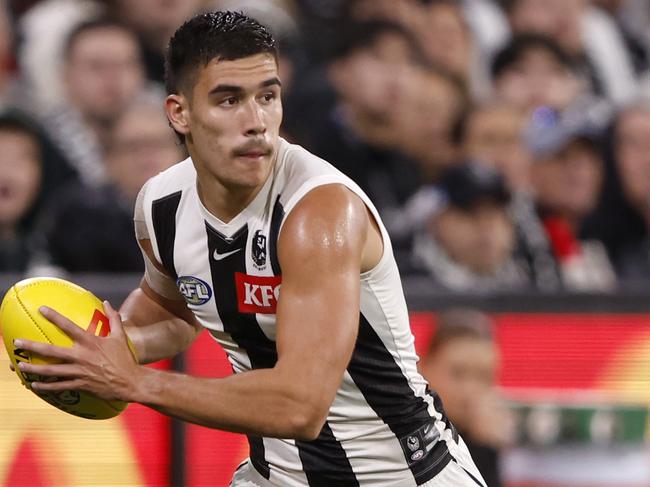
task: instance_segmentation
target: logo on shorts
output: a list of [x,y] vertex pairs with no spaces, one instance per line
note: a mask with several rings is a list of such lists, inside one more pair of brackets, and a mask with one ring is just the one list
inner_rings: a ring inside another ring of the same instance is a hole
[[419,450],[414,453],[410,457],[412,461],[416,461],[421,459],[424,455],[424,451],[423,450]]
[[212,295],[212,291],[209,285],[204,281],[198,278],[191,276],[181,276],[176,281],[179,291],[184,297],[187,303],[193,305],[202,305],[209,301]]
[[409,436],[407,439],[407,445],[409,449],[409,450],[413,451],[417,450],[420,446],[420,444],[419,439],[415,436]]
[[266,259],[267,253],[266,244],[267,240],[266,236],[261,234],[261,230],[257,230],[253,236],[252,245],[252,258],[257,268],[263,268],[266,264]]

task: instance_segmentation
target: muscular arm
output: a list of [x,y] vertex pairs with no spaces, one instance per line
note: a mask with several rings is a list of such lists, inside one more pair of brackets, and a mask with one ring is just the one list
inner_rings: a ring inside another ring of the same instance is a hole
[[[361,269],[370,226],[366,207],[359,198],[340,185],[329,185],[317,188],[304,197],[286,219],[278,245],[278,255],[283,272],[283,282],[278,303],[276,341],[278,360],[274,368],[256,370],[221,379],[193,377],[139,366],[122,351],[118,352],[114,340],[124,340],[119,316],[107,307],[113,332],[104,339],[113,352],[101,359],[108,363],[96,368],[97,354],[89,356],[86,367],[98,369],[97,375],[68,382],[38,384],[38,390],[62,390],[71,386],[105,397],[142,403],[174,417],[209,427],[261,436],[306,439],[313,439],[318,436],[352,354],[358,329]],[[43,350],[45,355],[52,355],[52,346],[43,344],[32,346],[33,351]],[[81,333],[72,325],[68,329],[79,336],[81,341],[100,340]],[[134,335],[135,340],[146,355],[156,355],[150,350]],[[58,366],[61,374],[63,365],[41,366],[41,372]],[[138,312],[133,305],[134,313],[126,321],[134,321]],[[116,374],[111,380],[104,379],[114,368]],[[67,361],[73,353],[57,357]]]

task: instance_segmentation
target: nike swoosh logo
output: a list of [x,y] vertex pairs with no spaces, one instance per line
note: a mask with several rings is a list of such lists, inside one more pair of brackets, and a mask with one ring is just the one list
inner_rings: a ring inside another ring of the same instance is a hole
[[218,252],[215,248],[215,250],[213,254],[213,258],[217,261],[223,260],[225,258],[238,252],[243,249],[239,248],[232,251],[220,254]]

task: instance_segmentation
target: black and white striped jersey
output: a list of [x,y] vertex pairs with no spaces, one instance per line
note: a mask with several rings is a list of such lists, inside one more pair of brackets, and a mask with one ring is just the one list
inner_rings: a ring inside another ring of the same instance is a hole
[[[362,199],[378,221],[384,241],[384,254],[375,268],[360,275],[361,293],[358,336],[353,355],[319,437],[314,441],[249,437],[251,464],[271,485],[332,487],[362,486],[403,487],[420,485],[432,478],[452,459],[447,447],[458,437],[444,414],[440,402],[416,369],[417,358],[400,280],[388,235],[374,206],[355,183],[327,163],[298,146],[280,140],[276,164],[270,177],[252,203],[228,223],[222,222],[204,208],[197,194],[196,173],[191,160],[187,159],[153,178],[143,187],[136,206],[136,230],[140,238],[150,237],[156,258],[176,281],[174,292],[180,293],[199,321],[224,348],[235,373],[274,366],[277,361],[275,304],[281,297],[281,270],[276,251],[276,245],[285,219],[302,197],[315,187],[335,183],[345,185]],[[150,269],[147,274],[152,288],[169,297],[170,289]]]

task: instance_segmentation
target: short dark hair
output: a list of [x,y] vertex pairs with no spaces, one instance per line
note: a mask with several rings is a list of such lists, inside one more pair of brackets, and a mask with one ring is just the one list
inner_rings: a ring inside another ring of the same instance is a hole
[[64,43],[63,52],[64,60],[68,60],[77,42],[81,36],[91,31],[107,29],[118,29],[131,36],[138,47],[139,48],[136,35],[129,27],[110,17],[101,17],[83,21],[74,26],[65,39]]
[[495,79],[499,77],[507,70],[520,61],[529,52],[535,50],[543,50],[553,57],[558,64],[573,72],[577,70],[576,62],[574,58],[554,40],[547,36],[535,34],[523,34],[513,37],[511,40],[495,57],[492,63],[492,78]]
[[269,30],[259,22],[239,12],[225,11],[197,14],[178,28],[170,40],[165,59],[165,84],[168,94],[176,93],[185,88],[199,66],[205,66],[214,59],[234,60],[262,53],[272,54],[277,61],[278,51],[276,42]]
[[358,51],[374,46],[377,41],[386,35],[393,35],[403,38],[408,44],[414,59],[422,64],[424,61],[424,56],[420,47],[415,37],[411,32],[401,25],[389,20],[375,19],[376,20],[354,21],[344,24],[339,30],[337,36],[330,51],[329,60],[331,62],[348,57]]

